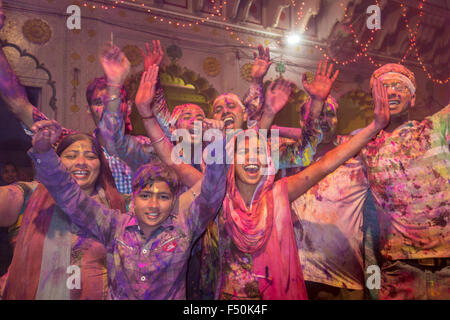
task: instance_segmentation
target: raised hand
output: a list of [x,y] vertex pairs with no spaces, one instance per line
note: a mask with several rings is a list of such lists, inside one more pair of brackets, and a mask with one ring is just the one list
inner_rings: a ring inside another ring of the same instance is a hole
[[382,81],[380,79],[376,79],[373,86],[372,90],[372,94],[374,101],[374,122],[377,129],[380,130],[384,128],[388,125],[390,118],[390,114],[388,98],[387,89],[383,85]]
[[254,62],[251,73],[252,79],[255,81],[262,81],[264,77],[267,73],[272,63],[270,60],[270,53],[269,48],[264,49],[262,45],[258,45],[258,55],[255,51],[254,54]]
[[155,64],[159,67],[160,67],[164,57],[164,53],[163,51],[159,40],[155,41],[156,40],[152,40],[152,45],[153,49],[151,49],[149,43],[146,43],[146,51],[140,49],[142,55],[144,59],[144,71],[148,71],[151,66]]
[[44,153],[50,150],[53,144],[57,142],[61,134],[62,129],[58,122],[54,120],[44,120],[37,122],[33,125],[31,129],[34,133],[32,141],[33,148],[35,152],[40,153]]
[[160,68],[154,64],[150,66],[148,71],[144,71],[142,75],[140,85],[138,91],[136,95],[135,102],[139,112],[142,117],[147,117],[151,116],[152,112],[150,105],[154,97],[156,81],[159,69]]
[[111,46],[111,44],[106,44],[103,48],[100,54],[100,59],[103,69],[108,81],[108,84],[116,86],[122,86],[130,70],[130,63],[122,51],[116,46]]
[[291,93],[291,85],[289,81],[283,80],[278,80],[271,83],[267,89],[265,99],[265,107],[264,111],[272,115],[276,115],[286,104],[288,100]]
[[332,85],[336,79],[339,73],[339,70],[336,71],[332,77],[331,76],[333,68],[333,64],[330,64],[327,72],[327,68],[328,60],[324,64],[320,61],[317,69],[316,74],[312,83],[310,85],[306,80],[306,74],[303,74],[302,81],[303,86],[305,90],[311,97],[313,99],[325,101],[329,94],[331,90]]

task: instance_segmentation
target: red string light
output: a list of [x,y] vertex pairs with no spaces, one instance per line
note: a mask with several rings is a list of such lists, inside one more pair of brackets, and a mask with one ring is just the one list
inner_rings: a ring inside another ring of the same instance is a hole
[[[185,27],[193,28],[200,24],[204,24],[208,21],[213,17],[217,17],[221,18],[221,21],[225,22],[228,20],[224,17],[222,17],[222,10],[224,5],[227,5],[227,1],[221,1],[218,3],[214,0],[208,0],[213,7],[212,11],[205,18],[193,19],[193,21],[188,23],[184,23],[167,18],[159,15],[150,9],[145,10],[149,13],[152,13],[152,16],[155,21],[164,22],[170,25],[178,27],[187,28]],[[250,47],[257,47],[249,42],[247,43],[233,32],[230,27],[227,26],[226,29],[229,33],[231,38],[235,40],[244,45],[248,45]],[[121,0],[120,1],[116,0],[117,1],[109,0],[114,2],[115,5],[110,6],[113,9],[117,9],[119,4],[124,5],[131,4],[131,2],[136,5],[136,0],[127,1]],[[95,5],[89,5],[85,0],[82,6],[94,9],[100,8],[98,9],[108,10],[108,6],[103,5],[99,7]],[[139,4],[143,7],[147,5],[144,3]]]
[[[319,49],[323,54],[326,59],[332,60],[335,64],[339,65],[340,64],[344,66],[351,63],[355,63],[360,57],[364,56],[368,57],[367,52],[369,45],[373,42],[374,38],[374,34],[377,30],[373,28],[370,32],[371,34],[368,40],[364,43],[359,41],[356,33],[353,28],[353,24],[351,22],[349,26],[351,32],[354,43],[359,46],[360,50],[352,56],[353,57],[343,61],[340,61],[330,56],[327,51],[316,45],[315,47]],[[344,17],[347,18],[349,17],[347,13],[348,9],[349,8],[345,7],[343,2],[340,2],[340,6],[344,8]],[[378,0],[376,0],[377,7],[379,4]],[[370,58],[369,61],[374,62]]]
[[433,77],[422,60],[419,53],[416,41],[418,32],[419,22],[423,15],[423,7],[426,0],[422,0],[419,6],[420,11],[419,14],[419,20],[415,28],[414,32],[409,26],[408,21],[406,17],[406,7],[401,3],[402,9],[402,14],[405,20],[405,24],[408,29],[410,44],[407,51],[402,59],[401,58],[400,64],[404,61],[407,54],[413,47],[414,49],[416,58],[425,73],[429,79],[435,83],[441,84],[445,84],[449,82],[450,77],[444,80],[438,79]]

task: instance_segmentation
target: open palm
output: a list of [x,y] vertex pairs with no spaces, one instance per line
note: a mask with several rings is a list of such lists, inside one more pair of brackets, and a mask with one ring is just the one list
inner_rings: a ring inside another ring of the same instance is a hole
[[289,98],[291,91],[291,86],[289,81],[282,80],[278,80],[271,83],[267,90],[266,95],[266,101],[265,99],[266,106],[265,111],[273,115],[277,114],[286,104]]
[[387,126],[389,122],[390,118],[390,114],[388,98],[387,89],[383,85],[381,80],[376,79],[373,86],[372,93],[373,98],[374,102],[374,121],[377,128],[381,130]]
[[252,79],[257,80],[262,80],[267,73],[269,68],[272,63],[270,60],[270,55],[269,48],[264,49],[262,45],[258,45],[258,54],[254,53],[254,58],[255,58],[251,73]]
[[328,96],[331,90],[333,84],[339,74],[339,70],[336,71],[332,78],[331,76],[333,68],[333,64],[329,65],[328,72],[327,69],[327,60],[324,64],[320,61],[313,81],[310,85],[306,80],[306,76],[304,73],[302,81],[303,86],[306,91],[312,98],[325,101]]
[[155,87],[157,75],[159,70],[159,66],[155,65],[150,66],[148,71],[144,71],[142,75],[140,85],[138,91],[136,95],[135,102],[139,112],[142,117],[147,117],[151,112],[150,105],[153,99],[155,92]]
[[155,41],[156,40],[152,40],[152,47],[151,49],[149,43],[146,43],[146,51],[145,51],[141,49],[141,53],[144,59],[144,70],[147,72],[152,65],[156,65],[160,67],[164,57],[164,54],[159,40]]

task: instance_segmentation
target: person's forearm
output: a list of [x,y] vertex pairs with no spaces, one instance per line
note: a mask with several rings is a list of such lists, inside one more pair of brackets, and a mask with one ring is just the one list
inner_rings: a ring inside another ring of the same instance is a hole
[[322,112],[325,102],[324,100],[317,99],[312,97],[310,103],[310,112],[309,116],[312,120],[317,119],[318,119]]
[[203,176],[200,172],[190,165],[183,163],[175,163],[172,158],[172,153],[174,146],[171,141],[167,138],[159,125],[155,117],[151,117],[151,118],[143,120],[146,130],[147,134],[150,138],[153,143],[154,150],[158,156],[164,163],[172,168],[176,171],[184,185],[191,187],[195,185]]
[[171,113],[167,107],[167,103],[165,99],[164,92],[160,84],[159,75],[156,84],[155,95],[152,101],[151,106],[152,111],[155,116],[157,120],[159,125],[163,131],[167,138],[171,138],[171,133],[169,125],[169,121],[171,116]]
[[13,185],[0,187],[0,227],[8,227],[14,224],[17,220],[24,201],[24,197],[22,192],[18,187]]
[[288,189],[290,202],[293,201],[317,183],[326,176],[335,170],[346,161],[357,154],[379,131],[374,122],[371,123],[348,141],[340,145],[328,152],[318,161],[311,165],[301,172],[288,178]]
[[[121,113],[120,107],[121,103],[120,94],[120,88],[111,86],[107,86],[107,91],[108,95],[107,95],[106,99],[108,99],[105,107],[108,111],[112,112]],[[111,99],[114,97],[116,99]]]
[[47,152],[43,153],[38,153],[32,148],[28,153],[34,163],[36,171],[36,177],[47,189],[55,201],[57,206],[63,210],[71,219],[76,224],[81,228],[88,231],[105,245],[107,240],[111,234],[112,218],[115,214],[114,210],[106,208],[86,194],[74,180],[63,165],[53,149],[51,149]]
[[0,95],[6,103],[7,108],[21,121],[28,127],[32,127],[33,123],[32,111],[33,107],[29,101],[24,88],[19,82],[17,77],[13,70],[9,64],[2,48],[0,50]]
[[105,110],[98,126],[100,133],[103,138],[108,153],[116,155],[122,160],[134,171],[140,166],[146,163],[148,163],[154,154],[153,148],[148,144],[144,144],[133,136],[125,134],[125,125],[121,113],[116,113]]
[[327,174],[331,173],[338,167],[346,161],[357,154],[380,130],[375,127],[375,122],[373,122],[363,129],[348,141],[340,145],[326,153],[317,163],[321,163]]
[[247,112],[249,117],[247,121],[257,121],[258,119],[259,112],[262,108],[264,104],[264,99],[263,84],[262,80],[257,79],[253,79],[253,80],[247,92],[244,96],[243,103]]
[[[191,216],[191,223],[193,224],[194,232],[199,235],[203,232],[210,221],[212,221],[218,212],[222,204],[226,191],[226,179],[229,167],[224,158],[223,164],[213,163],[206,166],[205,174],[202,181],[200,195],[195,199],[190,208]],[[222,154],[226,156],[226,140],[224,138]]]
[[258,122],[258,128],[260,129],[264,129],[269,130],[271,127],[274,121],[276,114],[274,114],[267,112],[263,112],[263,113],[260,120]]
[[282,127],[274,125],[270,128],[273,129],[279,130],[279,136],[282,137],[291,139],[296,140],[300,140],[302,137],[302,129],[300,128],[298,128]]

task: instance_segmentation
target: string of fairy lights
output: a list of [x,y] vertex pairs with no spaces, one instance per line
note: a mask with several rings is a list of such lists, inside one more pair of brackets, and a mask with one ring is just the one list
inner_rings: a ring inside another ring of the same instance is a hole
[[[223,9],[229,3],[225,0],[209,0],[210,5],[213,9],[208,12],[204,12],[206,16],[202,17],[182,17],[183,21],[178,21],[161,14],[158,9],[150,8],[144,3],[137,0],[104,0],[111,3],[111,5],[91,3],[93,1],[82,1],[82,6],[94,9],[110,10],[131,5],[137,8],[140,7],[148,13],[153,20],[176,27],[187,28],[198,28],[199,25],[204,25],[209,22],[218,21],[226,23],[227,19],[223,14]],[[405,24],[407,30],[410,43],[403,56],[399,59],[398,63],[403,64],[411,52],[415,57],[428,78],[435,83],[441,84],[445,84],[450,81],[450,77],[444,80],[435,78],[428,69],[422,59],[419,52],[417,42],[417,36],[423,14],[423,8],[426,0],[420,0],[419,9],[419,17],[413,29],[410,27],[407,15],[407,6],[400,2],[401,11]],[[319,50],[324,57],[332,61],[337,65],[347,65],[353,63],[365,56],[373,66],[380,68],[381,64],[376,62],[368,53],[370,46],[374,40],[378,29],[371,29],[367,40],[363,42],[358,39],[358,35],[353,28],[353,23],[349,23],[349,27],[354,44],[358,47],[357,51],[352,57],[345,60],[338,60],[328,53],[327,49],[315,44],[315,48]],[[244,40],[243,37],[238,35],[237,30],[229,26],[225,26],[225,30],[229,33],[230,37],[242,45],[252,48],[257,48],[250,36],[248,41]],[[296,18],[294,24],[296,27],[300,23],[304,15],[305,3],[304,1],[291,0],[292,9],[297,10],[295,14]],[[345,19],[349,19],[348,9],[341,0],[340,6],[343,7]],[[273,41],[281,46],[281,39]],[[375,0],[375,4],[379,7],[379,1]],[[267,39],[264,45],[269,45]]]

